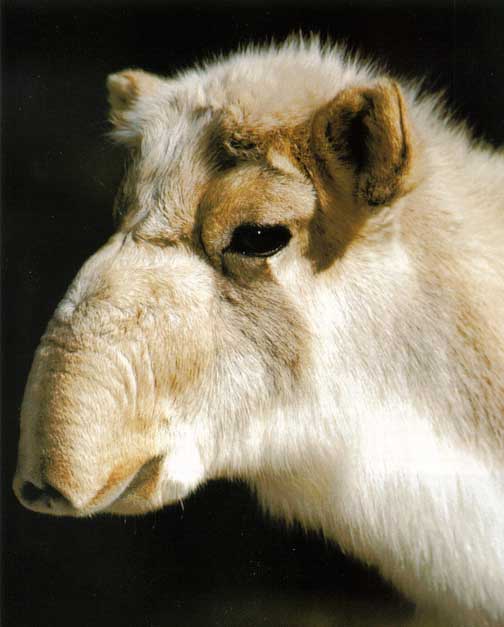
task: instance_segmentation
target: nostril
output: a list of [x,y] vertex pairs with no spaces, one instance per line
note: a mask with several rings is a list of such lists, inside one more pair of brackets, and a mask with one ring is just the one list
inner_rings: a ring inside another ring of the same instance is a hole
[[23,484],[21,491],[21,497],[28,503],[33,503],[43,499],[63,503],[61,502],[68,503],[68,500],[57,490],[49,484],[45,484],[43,489],[28,481]]
[[31,503],[37,500],[42,496],[44,491],[32,483],[30,482],[25,482],[21,489],[21,495],[24,500]]

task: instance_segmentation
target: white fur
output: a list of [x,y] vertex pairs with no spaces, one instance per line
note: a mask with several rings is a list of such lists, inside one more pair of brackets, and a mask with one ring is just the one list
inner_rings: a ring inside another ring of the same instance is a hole
[[[140,506],[147,510],[181,498],[205,480],[216,476],[248,479],[265,508],[277,515],[319,530],[348,551],[372,565],[427,612],[417,623],[473,627],[504,624],[504,467],[501,445],[467,418],[477,378],[486,376],[470,343],[460,350],[453,320],[460,314],[461,300],[468,299],[477,337],[499,368],[504,368],[503,321],[504,307],[504,155],[474,143],[463,128],[450,121],[435,98],[420,96],[417,86],[401,85],[418,145],[415,188],[375,218],[364,245],[355,247],[328,269],[316,274],[298,239],[268,261],[269,270],[306,327],[306,350],[298,380],[283,379],[274,395],[268,391],[268,367],[254,343],[236,334],[238,313],[224,303],[216,270],[181,244],[184,229],[198,211],[194,188],[203,189],[210,177],[203,155],[208,126],[221,116],[263,131],[303,122],[344,88],[372,84],[380,74],[377,68],[347,57],[341,49],[321,49],[316,42],[299,42],[264,50],[252,49],[158,83],[123,112],[114,137],[136,148],[138,192],[118,235],[85,265],[54,316],[57,323],[77,326],[76,312],[88,306],[91,313],[77,320],[84,335],[99,294],[94,330],[115,329],[138,316],[147,347],[139,339],[132,349],[125,339],[117,340],[130,366],[122,365],[138,406],[146,407],[157,425],[136,430],[103,464],[111,471],[118,456],[163,457],[157,491]],[[40,402],[34,390],[25,402],[18,485],[23,479],[41,483],[36,445],[30,432]],[[269,162],[299,189],[299,206],[285,207],[285,217],[313,213],[315,194],[308,181],[287,156],[273,150]],[[195,352],[200,360],[193,387],[173,396],[166,386],[174,360],[192,359]],[[95,464],[96,443],[104,433],[88,419],[90,449],[79,451],[82,466]],[[495,408],[503,402],[500,389],[482,410],[504,423]],[[132,231],[165,238],[166,246],[134,241]],[[105,478],[88,472],[89,496]],[[117,74],[110,82],[127,90],[127,82]],[[232,260],[233,272],[249,261]]]

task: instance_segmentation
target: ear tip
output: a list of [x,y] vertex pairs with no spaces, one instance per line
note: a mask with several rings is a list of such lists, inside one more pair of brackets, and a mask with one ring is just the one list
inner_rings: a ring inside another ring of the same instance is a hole
[[119,72],[110,74],[106,80],[106,84],[109,96],[109,102],[113,107],[122,108],[126,107],[138,94],[138,89],[134,74],[134,70],[124,70]]
[[122,70],[124,71],[115,72],[108,75],[106,80],[106,84],[108,89],[114,89],[128,82],[128,80],[125,75],[126,70]]
[[133,69],[129,68],[118,72],[110,74],[107,78],[106,82],[109,95],[109,101],[113,108],[123,109],[128,107],[141,97],[157,92],[163,84],[164,79],[155,75],[140,69]]
[[387,76],[383,80],[381,84],[383,91],[388,97],[390,99],[395,99],[399,103],[404,102],[404,98],[403,91],[399,82],[393,78]]
[[149,102],[149,98],[155,96],[163,86],[164,79],[139,69],[128,68],[118,72],[111,73],[106,80],[106,84],[108,91],[108,101],[110,105],[109,118],[115,129],[113,135],[115,139],[121,143],[131,143],[131,138],[137,138],[140,132],[139,127],[143,118],[139,112],[142,108],[142,101]]

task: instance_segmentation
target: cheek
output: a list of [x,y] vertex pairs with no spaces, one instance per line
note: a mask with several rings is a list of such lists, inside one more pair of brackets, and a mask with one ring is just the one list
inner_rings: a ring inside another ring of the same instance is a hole
[[188,406],[192,406],[195,398],[204,390],[210,377],[215,354],[214,323],[204,314],[198,322],[189,323],[185,321],[165,333],[152,333],[149,338],[149,357],[152,364],[151,375],[154,379],[154,386],[158,413],[170,420],[173,412],[169,406],[174,403],[173,409],[178,413]]
[[226,289],[226,298],[233,310],[235,343],[244,345],[243,354],[251,353],[261,364],[267,374],[265,385],[264,394],[277,393],[285,386],[289,387],[299,379],[301,371],[302,357],[306,352],[307,329],[301,316],[296,309],[286,290],[277,283],[268,268],[268,278],[254,283],[253,288],[249,286],[242,288],[229,282]]

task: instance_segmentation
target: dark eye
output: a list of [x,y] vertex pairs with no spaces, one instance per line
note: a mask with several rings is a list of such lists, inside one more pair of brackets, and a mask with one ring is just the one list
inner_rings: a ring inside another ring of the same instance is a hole
[[263,257],[267,257],[272,255],[282,249],[289,243],[291,236],[289,229],[284,226],[280,225],[267,226],[254,224],[242,224],[234,230],[230,244],[223,252],[231,252],[246,256]]

